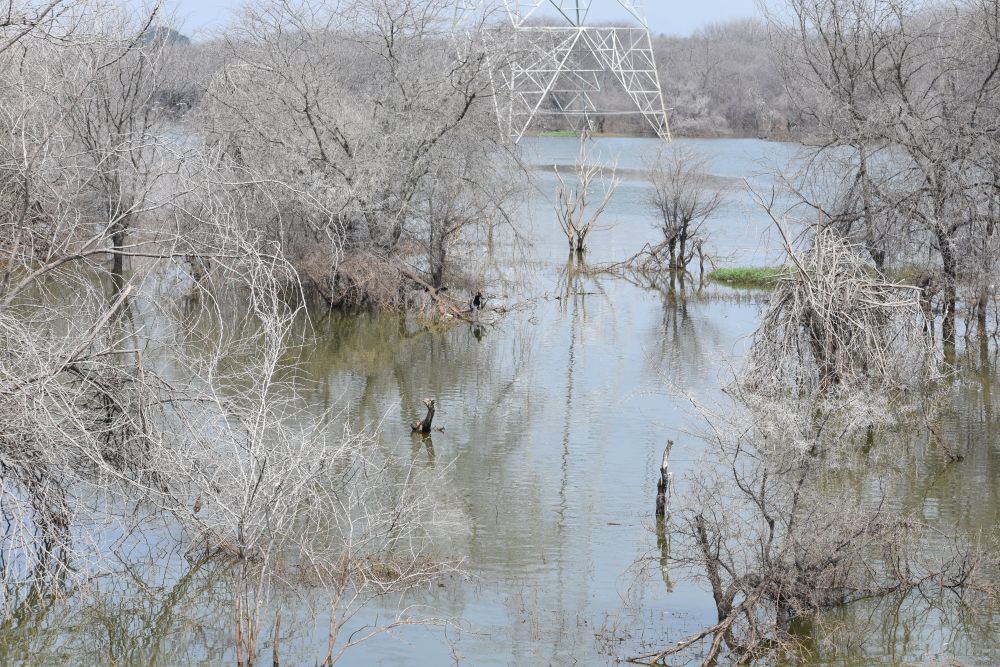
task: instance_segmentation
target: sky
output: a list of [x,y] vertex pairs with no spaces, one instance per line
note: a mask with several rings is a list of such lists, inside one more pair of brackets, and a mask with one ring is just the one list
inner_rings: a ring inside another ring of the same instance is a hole
[[[696,29],[709,23],[735,18],[742,18],[758,15],[756,4],[756,0],[646,0],[646,12],[650,30],[657,34],[663,33],[681,35],[688,35]],[[599,5],[617,6],[616,0],[593,0],[592,9],[595,13]]]
[[[755,0],[646,0],[646,11],[651,31],[656,34],[662,33],[680,35],[686,35],[704,24],[723,20],[757,15]],[[239,6],[241,0],[173,0],[168,4],[176,9],[178,15],[183,21],[185,34],[204,37],[208,33],[223,26],[231,15],[234,8]],[[612,9],[618,7],[616,0],[593,0],[591,19],[618,15]]]

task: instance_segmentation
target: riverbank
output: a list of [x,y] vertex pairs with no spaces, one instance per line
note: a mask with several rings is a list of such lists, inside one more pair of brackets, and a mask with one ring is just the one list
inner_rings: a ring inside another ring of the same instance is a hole
[[[681,138],[688,139],[756,139],[764,141],[800,143],[811,141],[814,136],[804,133],[784,132],[762,133],[742,133],[725,130],[698,132],[671,131],[671,137],[675,139]],[[549,130],[525,132],[524,137],[547,138],[559,138],[578,137],[580,132],[573,130]],[[656,136],[651,132],[624,133],[620,132],[592,132],[591,136],[595,138],[631,138],[652,139]]]

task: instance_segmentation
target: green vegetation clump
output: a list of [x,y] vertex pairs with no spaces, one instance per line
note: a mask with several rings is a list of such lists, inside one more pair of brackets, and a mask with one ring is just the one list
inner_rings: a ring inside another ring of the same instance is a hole
[[788,275],[789,269],[785,267],[734,267],[717,269],[709,273],[709,280],[725,283],[736,287],[763,288],[772,287],[780,277]]
[[544,131],[539,133],[539,136],[544,137],[579,137],[579,132],[572,130],[553,130],[551,131]]

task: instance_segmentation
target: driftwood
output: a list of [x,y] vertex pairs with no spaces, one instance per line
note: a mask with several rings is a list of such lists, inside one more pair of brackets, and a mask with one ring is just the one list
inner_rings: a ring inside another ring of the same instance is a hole
[[425,416],[422,420],[411,422],[411,428],[412,432],[424,434],[429,434],[432,429],[432,423],[435,412],[435,399],[431,398],[425,398],[423,402],[427,408],[427,412]]
[[468,315],[474,310],[471,304],[467,305],[447,294],[447,288],[441,287],[436,287],[422,278],[418,273],[407,267],[400,265],[399,270],[402,276],[421,287],[425,291],[436,306],[440,316],[452,317],[468,321],[472,321]]
[[663,455],[660,468],[660,476],[657,485],[657,492],[655,510],[655,515],[659,520],[665,517],[667,503],[670,493],[670,485],[669,458],[671,450],[674,444],[672,440],[668,440]]
[[715,268],[718,258],[706,252],[702,240],[696,238],[691,244],[683,267],[672,268],[669,253],[669,243],[665,241],[654,244],[648,242],[637,252],[621,261],[585,267],[579,269],[591,275],[605,274],[629,280],[637,276],[655,277],[661,275],[670,277],[670,284],[674,285],[675,279],[682,287],[688,276],[696,277],[687,267],[697,259],[698,263],[697,280],[703,283],[707,266]]

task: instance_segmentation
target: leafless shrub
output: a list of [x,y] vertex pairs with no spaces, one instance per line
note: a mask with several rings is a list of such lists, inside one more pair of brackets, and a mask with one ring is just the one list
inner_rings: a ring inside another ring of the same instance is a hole
[[[97,536],[72,529],[81,517],[91,513],[79,496],[127,478],[156,484],[142,463],[149,451],[149,437],[154,430],[146,421],[155,413],[162,387],[155,374],[144,375],[143,369],[135,364],[119,322],[132,289],[128,286],[110,300],[92,277],[74,271],[50,272],[46,284],[31,290],[32,300],[5,306],[0,313],[0,336],[4,342],[0,356],[0,397],[4,435],[0,451],[0,466],[5,473],[2,508],[7,527],[0,539],[3,555],[0,582],[3,592],[2,613],[11,613],[24,593],[69,585],[90,572],[80,561],[92,562]],[[66,288],[73,289],[73,302],[66,303]]]
[[799,252],[785,242],[790,264],[788,275],[779,280],[753,339],[739,382],[749,392],[775,397],[803,392],[851,391],[886,392],[911,387],[929,378],[935,357],[934,346],[922,311],[918,290],[910,286],[892,283],[884,279],[866,262],[859,251],[829,229],[821,229],[812,234],[806,251]]
[[[854,455],[869,435],[872,415],[860,399],[835,405],[827,401],[761,402],[715,410],[698,406],[709,429],[704,439],[710,446],[703,463],[682,481],[683,494],[673,500],[668,560],[674,572],[707,581],[715,604],[717,622],[663,650],[632,659],[650,665],[680,653],[700,651],[708,664],[724,653],[744,662],[798,655],[801,648],[791,630],[791,621],[861,600],[946,589],[966,597],[990,594],[982,584],[988,568],[988,546],[939,534],[901,510],[887,497],[884,481],[860,487],[848,482],[853,474],[872,463]],[[880,446],[891,450],[891,438],[883,438]],[[931,551],[922,546],[932,539],[936,545]]]

